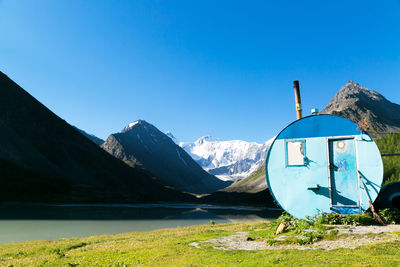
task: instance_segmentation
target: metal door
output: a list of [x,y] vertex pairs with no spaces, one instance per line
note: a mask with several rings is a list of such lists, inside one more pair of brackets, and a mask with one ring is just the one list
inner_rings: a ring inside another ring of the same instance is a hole
[[338,206],[359,207],[359,192],[357,168],[356,150],[354,138],[336,139],[328,140],[329,144],[329,162],[331,190],[331,202],[332,206]]

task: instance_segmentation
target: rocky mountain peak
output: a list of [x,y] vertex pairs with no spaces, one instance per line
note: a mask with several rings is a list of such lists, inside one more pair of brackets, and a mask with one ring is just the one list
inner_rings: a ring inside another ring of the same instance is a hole
[[377,101],[386,100],[381,94],[375,91],[362,86],[358,83],[350,80],[341,88],[337,94],[337,96],[341,97],[341,99],[356,98],[365,98],[362,100],[366,101],[370,101],[373,100]]
[[135,121],[130,123],[125,127],[123,128],[121,132],[124,133],[129,131],[133,129],[144,128],[154,127],[154,126],[144,120],[137,120]]
[[352,80],[349,80],[345,85],[344,87],[351,87],[349,86],[357,87],[361,87],[360,84]]
[[204,136],[195,141],[196,144],[202,144],[207,141],[207,142],[218,141],[219,141],[218,139],[214,138],[210,135],[206,135],[208,136]]
[[321,113],[337,115],[347,118],[359,124],[362,119],[368,124],[370,132],[380,133],[384,134],[385,133],[396,131],[400,128],[400,105],[390,102],[382,95],[376,91],[364,87],[353,81],[348,81],[335,95],[330,102]]

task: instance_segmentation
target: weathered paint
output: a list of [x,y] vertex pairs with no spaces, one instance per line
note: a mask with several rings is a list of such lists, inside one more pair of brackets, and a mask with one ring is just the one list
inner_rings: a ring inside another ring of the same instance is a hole
[[[266,174],[268,186],[275,200],[285,211],[298,218],[315,215],[321,212],[328,213],[335,212],[342,213],[358,213],[368,209],[369,205],[367,197],[359,179],[364,179],[369,194],[372,200],[376,198],[381,186],[383,175],[383,166],[378,148],[369,135],[359,130],[356,124],[346,119],[330,115],[317,115],[303,118],[294,122],[284,129],[276,138],[272,144],[267,157],[266,166]],[[299,147],[300,150],[293,154],[293,159],[288,159],[288,145],[291,141],[291,147]],[[303,153],[304,161],[298,160],[299,153]],[[291,161],[304,164],[294,165],[287,164]]]
[[359,206],[358,203],[359,198],[358,193],[358,178],[356,158],[355,140],[353,138],[349,139],[342,139],[328,140],[329,145],[330,161],[331,184],[332,192],[332,205],[346,205]]

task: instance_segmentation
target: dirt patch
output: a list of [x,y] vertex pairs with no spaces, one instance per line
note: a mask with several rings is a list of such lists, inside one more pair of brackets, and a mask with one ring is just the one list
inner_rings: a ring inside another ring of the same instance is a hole
[[[249,232],[238,232],[232,235],[218,238],[211,239],[204,241],[195,242],[188,244],[200,249],[211,246],[212,248],[220,250],[264,250],[287,249],[296,249],[300,250],[315,249],[331,250],[334,249],[343,248],[354,249],[361,246],[396,241],[400,241],[400,235],[394,232],[400,232],[400,225],[389,225],[385,226],[333,226],[338,233],[338,239],[334,240],[324,240],[308,245],[287,244],[275,245],[270,246],[263,241],[248,240]],[[282,238],[284,241],[284,235],[277,238]]]
[[246,241],[249,234],[248,232],[238,232],[232,235],[219,238],[216,238],[204,241],[190,243],[188,244],[198,248],[202,248],[206,244],[211,244],[213,249],[226,250],[262,250],[267,248],[265,242],[253,241],[252,240]]

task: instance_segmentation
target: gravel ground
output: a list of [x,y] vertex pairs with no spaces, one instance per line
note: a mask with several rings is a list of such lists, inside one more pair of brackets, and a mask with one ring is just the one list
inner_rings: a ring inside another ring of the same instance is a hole
[[332,226],[338,231],[339,239],[335,240],[323,240],[310,245],[285,244],[269,246],[264,242],[248,240],[249,232],[238,232],[230,236],[212,239],[204,241],[190,243],[190,245],[200,249],[206,244],[211,245],[214,249],[225,250],[263,250],[286,249],[296,249],[300,250],[313,249],[318,249],[329,250],[343,248],[353,249],[361,246],[396,241],[400,241],[400,235],[394,232],[400,232],[400,225],[389,225],[385,226]]

